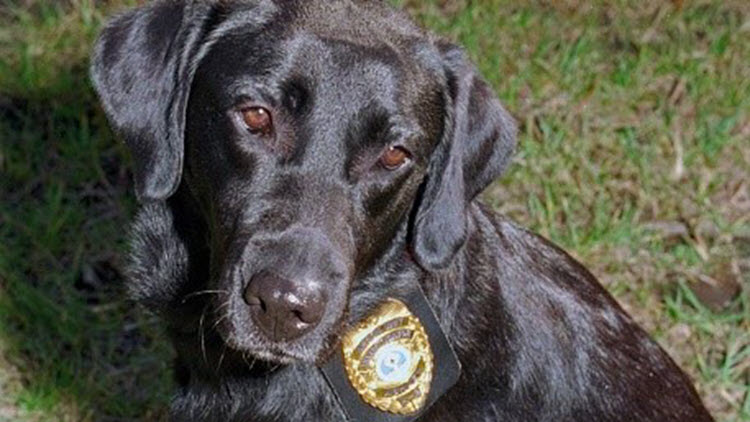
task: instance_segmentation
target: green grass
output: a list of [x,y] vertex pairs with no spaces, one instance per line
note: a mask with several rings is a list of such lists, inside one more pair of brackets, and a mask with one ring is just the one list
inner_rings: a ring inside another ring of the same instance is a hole
[[[463,44],[521,125],[519,152],[509,175],[489,189],[484,198],[497,209],[559,243],[584,262],[693,377],[705,401],[719,421],[750,421],[750,301],[747,296],[750,260],[750,4],[742,0],[666,2],[600,1],[402,0],[422,23]],[[105,16],[129,1],[54,0],[0,0],[0,283],[0,421],[162,420],[171,387],[168,366],[170,352],[157,323],[123,298],[118,272],[127,223],[135,209],[127,155],[110,133],[87,80],[87,57],[94,37]],[[704,276],[741,281],[743,293],[719,311],[705,306],[693,291],[693,285]],[[684,228],[683,235],[670,235],[659,228],[666,223]]]

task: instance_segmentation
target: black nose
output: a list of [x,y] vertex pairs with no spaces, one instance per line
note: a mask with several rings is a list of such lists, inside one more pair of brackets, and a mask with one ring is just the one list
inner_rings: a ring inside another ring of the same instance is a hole
[[254,321],[269,338],[275,341],[286,341],[296,339],[312,329],[321,321],[325,308],[325,298],[320,285],[316,283],[301,283],[290,280],[271,272],[261,272],[253,277],[244,292],[244,299],[251,309],[251,314]]

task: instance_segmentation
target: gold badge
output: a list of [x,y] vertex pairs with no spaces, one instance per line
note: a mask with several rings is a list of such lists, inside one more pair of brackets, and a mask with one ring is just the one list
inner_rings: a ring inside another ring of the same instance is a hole
[[362,399],[370,405],[383,411],[403,415],[413,414],[422,409],[426,402],[433,376],[433,355],[426,331],[420,322],[401,301],[389,299],[370,316],[358,324],[344,336],[342,344],[345,369],[349,380]]

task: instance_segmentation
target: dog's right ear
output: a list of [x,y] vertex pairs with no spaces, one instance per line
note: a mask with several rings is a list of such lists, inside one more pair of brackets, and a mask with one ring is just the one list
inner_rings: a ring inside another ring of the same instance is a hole
[[141,201],[162,200],[172,195],[180,183],[183,164],[185,113],[192,77],[191,59],[199,46],[210,9],[209,2],[159,1],[119,16],[106,26],[97,42],[91,63],[91,77],[109,120],[115,130],[123,139],[133,154],[136,194]]
[[415,219],[413,238],[413,250],[416,260],[423,268],[433,271],[445,268],[450,264],[458,250],[465,244],[468,234],[468,207],[478,194],[503,173],[509,163],[516,145],[516,123],[500,102],[491,86],[484,80],[461,48],[439,39],[435,44],[442,57],[446,79],[447,103],[444,135],[431,159],[427,180]]

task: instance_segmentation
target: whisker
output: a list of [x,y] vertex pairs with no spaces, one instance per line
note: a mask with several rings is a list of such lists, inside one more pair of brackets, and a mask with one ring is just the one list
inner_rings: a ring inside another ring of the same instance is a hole
[[182,305],[186,302],[191,298],[202,295],[213,294],[222,294],[222,293],[226,294],[230,293],[226,290],[201,290],[203,291],[198,291],[190,293],[186,295],[182,298]]
[[231,317],[231,313],[226,313],[220,312],[225,309],[230,307],[231,301],[228,299],[217,306],[216,306],[213,312],[215,315],[219,315],[214,323],[211,328],[211,331],[214,331],[219,324],[224,321]]
[[248,367],[248,371],[251,371],[255,365],[258,359],[252,358],[252,362],[248,362],[248,358],[247,354],[243,352],[241,355],[243,360]]
[[227,345],[225,342],[222,349],[222,352],[220,356],[219,361],[215,370],[215,372],[218,376],[220,370],[223,363],[224,358],[227,350]]
[[223,315],[216,320],[211,328],[211,331],[215,331],[216,328],[224,321],[228,319],[228,315]]
[[206,304],[203,309],[199,322],[199,332],[201,347],[202,354],[205,364],[208,365],[208,360],[205,342],[204,319],[205,321],[206,312],[209,306],[210,305]]

